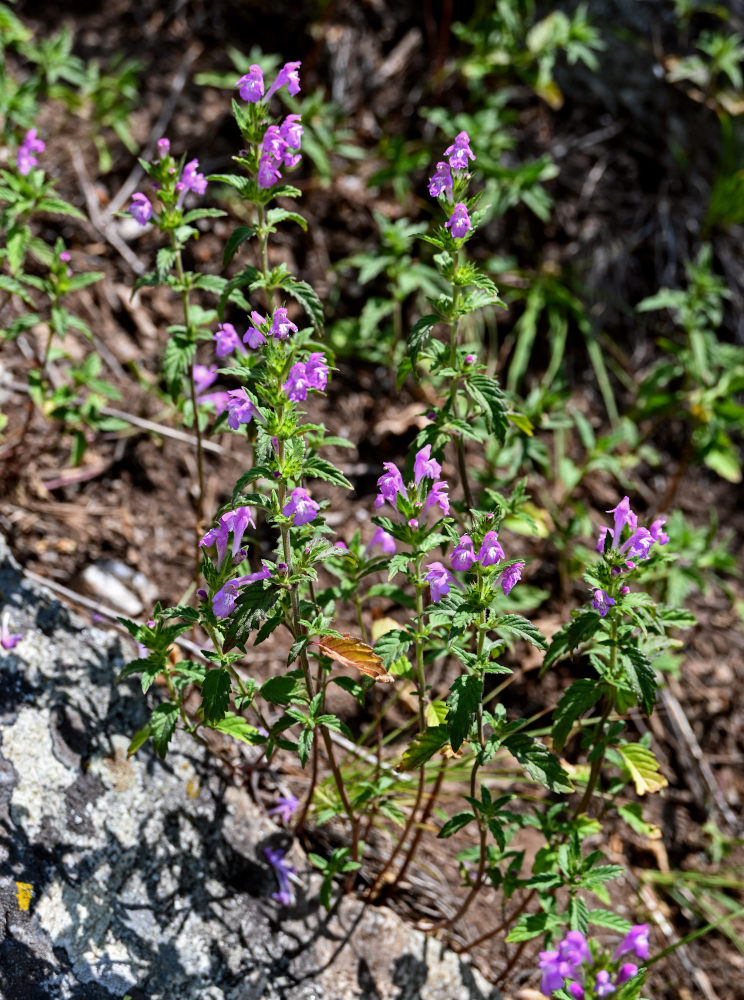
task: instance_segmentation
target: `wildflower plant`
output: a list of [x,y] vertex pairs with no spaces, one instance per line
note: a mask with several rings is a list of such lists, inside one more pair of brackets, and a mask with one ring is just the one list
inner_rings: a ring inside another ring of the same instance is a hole
[[[507,520],[524,515],[525,485],[516,483],[510,496],[472,488],[465,443],[504,439],[510,418],[519,427],[495,376],[486,372],[465,338],[463,318],[500,300],[494,284],[464,253],[484,216],[470,187],[477,154],[464,131],[452,137],[429,182],[440,222],[427,240],[437,248],[435,262],[448,286],[410,333],[398,380],[417,374],[429,380],[438,400],[405,461],[385,461],[380,468],[369,537],[336,538],[325,514],[352,485],[323,450],[344,443],[307,417],[313,398],[326,393],[335,359],[322,342],[323,309],[314,289],[271,260],[270,239],[284,223],[307,227],[301,213],[282,206],[301,194],[285,176],[301,164],[303,124],[296,114],[274,115],[277,91],[300,92],[300,65],[290,61],[268,86],[259,63],[251,64],[237,82],[233,110],[243,141],[234,172],[203,176],[196,161],[175,160],[164,140],[155,164],[142,164],[156,188],[133,198],[130,211],[140,224],[154,225],[171,238],[142,284],[165,283],[182,295],[184,323],[172,328],[164,359],[175,391],[188,391],[194,411],[220,375],[240,384],[222,394],[220,424],[246,441],[245,464],[229,499],[199,531],[199,586],[193,604],[157,609],[144,626],[122,619],[142,652],[121,675],[141,674],[144,691],[162,674],[167,694],[129,747],[132,753],[149,738],[164,757],[177,726],[207,744],[210,730],[263,747],[269,760],[278,749],[295,754],[312,775],[303,802],[281,799],[271,814],[300,830],[312,809],[318,822],[344,817],[349,838],[328,857],[310,857],[323,876],[322,902],[330,907],[335,883],[366,885],[366,898],[381,901],[404,877],[434,816],[442,839],[470,836],[471,844],[458,854],[464,897],[444,928],[460,922],[479,893],[498,892],[516,905],[501,927],[510,941],[545,940],[543,980],[557,996],[630,996],[645,974],[593,950],[584,939],[591,925],[631,935],[631,924],[612,912],[606,884],[623,871],[585,843],[601,826],[589,813],[596,798],[638,830],[645,822],[627,782],[642,796],[666,784],[650,748],[623,735],[628,711],[652,712],[656,690],[655,657],[670,644],[668,630],[690,624],[690,616],[656,602],[641,589],[646,569],[668,541],[662,517],[642,526],[625,496],[616,506],[586,570],[586,604],[549,644],[534,623],[515,610],[522,580],[530,574],[530,558],[506,529]],[[345,768],[335,737],[355,738],[341,718],[328,710],[328,685],[335,684],[363,706],[372,688],[375,726],[381,726],[385,691],[406,683],[414,693],[415,716],[393,773],[384,765],[381,740],[372,758]],[[515,679],[514,652],[526,644],[545,652],[544,670],[580,649],[597,676],[575,679],[555,705],[549,742],[535,720],[510,717],[497,695]],[[184,271],[180,253],[210,209],[188,207],[187,198],[201,197],[207,184],[227,184],[242,201],[244,222],[227,239],[223,265],[240,269],[230,277]],[[250,648],[271,638],[287,665],[262,682],[250,675]],[[444,810],[439,795],[453,760],[467,776],[462,800],[455,812]],[[265,854],[279,885],[276,901],[291,907],[293,869],[271,848]],[[386,827],[393,841],[383,862],[366,868],[365,847],[373,827]],[[180,659],[171,652],[180,634],[192,629],[205,638],[201,659]],[[540,832],[545,843],[530,865],[514,839],[527,826]],[[381,597],[392,603],[396,618],[370,628],[368,602]],[[191,293],[200,290],[218,294],[215,310],[192,305]],[[431,667],[437,660],[447,663],[447,681],[433,685]],[[577,738],[576,764],[558,757]],[[320,785],[321,752],[331,777]],[[358,636],[345,630],[350,613],[356,620]]]

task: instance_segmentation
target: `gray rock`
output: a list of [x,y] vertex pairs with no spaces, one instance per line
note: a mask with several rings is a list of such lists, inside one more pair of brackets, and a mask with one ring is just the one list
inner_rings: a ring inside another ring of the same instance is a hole
[[0,651],[0,997],[9,1000],[205,1000],[497,1000],[498,996],[467,963],[437,942],[411,929],[389,910],[369,908],[347,897],[330,920],[318,903],[318,879],[296,844],[288,854],[299,875],[295,905],[284,911],[270,897],[277,887],[263,854],[266,845],[290,847],[285,836],[242,791],[228,784],[217,763],[183,736],[163,763],[145,746],[131,760],[125,755],[130,735],[146,722],[146,707],[136,682],[115,683],[128,654],[115,634],[88,627],[48,593],[23,577],[0,537],[0,603],[10,611],[11,630],[25,635],[13,651]]

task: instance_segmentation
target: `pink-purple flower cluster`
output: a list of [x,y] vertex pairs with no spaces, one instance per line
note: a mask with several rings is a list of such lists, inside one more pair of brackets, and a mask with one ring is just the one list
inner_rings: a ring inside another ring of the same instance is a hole
[[8,621],[9,617],[7,611],[2,614],[2,619],[0,623],[0,645],[3,649],[10,650],[14,648],[23,638],[23,634],[13,634],[10,630]]
[[274,125],[268,126],[261,147],[257,180],[260,188],[269,188],[282,177],[280,167],[295,167],[300,161],[301,138],[303,133],[300,116],[296,114],[289,114],[280,126]]
[[[182,207],[186,195],[190,190],[199,195],[204,195],[208,183],[205,175],[199,172],[199,161],[195,158],[187,163],[175,185],[174,190],[178,193],[177,206]],[[132,197],[129,211],[131,215],[140,226],[145,226],[153,216],[154,212],[152,204],[145,194],[137,191]],[[158,160],[162,161],[169,155],[170,143],[168,139],[162,138],[157,142]],[[175,167],[171,166],[168,173],[175,174]],[[160,185],[154,185],[157,190]]]
[[264,564],[263,568],[257,572],[229,580],[215,593],[212,599],[212,609],[217,618],[227,618],[234,609],[241,588],[245,585],[270,578],[271,570],[268,565]]
[[649,957],[649,934],[647,925],[635,925],[621,942],[611,959],[604,955],[593,957],[585,937],[580,931],[569,931],[558,944],[557,948],[540,953],[539,966],[542,976],[540,989],[547,997],[562,989],[577,1000],[600,1000],[611,995],[638,972],[638,963],[631,961],[620,961],[626,956],[642,961]]
[[449,228],[453,238],[458,239],[464,238],[473,227],[469,217],[466,205],[461,201],[454,206],[453,214],[445,224],[445,228]]
[[[279,307],[273,312],[270,324],[268,318],[253,310],[250,315],[251,324],[242,338],[242,343],[246,344],[250,349],[255,350],[262,346],[269,335],[277,340],[287,339],[291,333],[296,333],[298,328],[288,317],[288,309],[284,307]],[[241,337],[232,323],[221,323],[214,335],[215,351],[218,357],[224,357],[231,354],[237,350],[242,351]]]
[[[613,548],[633,559],[646,559],[654,543],[664,546],[669,542],[669,535],[662,529],[666,518],[660,517],[653,521],[649,528],[639,527],[637,515],[630,508],[629,498],[625,496],[616,507],[606,512],[614,515],[614,527],[601,526],[596,548],[599,553],[604,552],[607,535],[612,539]],[[622,541],[623,531],[627,527],[630,533],[626,540]]]
[[[453,570],[467,572],[478,562],[484,567],[492,566],[506,559],[504,551],[499,541],[497,531],[488,531],[484,536],[479,551],[475,553],[472,538],[467,534],[462,534],[450,557],[450,562]],[[503,593],[507,596],[519,580],[525,564],[524,562],[515,562],[505,568],[499,576],[497,581],[502,587]]]
[[302,63],[298,61],[286,63],[279,72],[274,82],[264,96],[264,84],[263,73],[259,65],[253,63],[249,68],[249,72],[240,78],[235,85],[239,90],[241,98],[250,103],[256,103],[264,99],[268,101],[273,94],[283,86],[286,85],[291,96],[295,96],[300,92],[299,69]]
[[232,556],[239,561],[246,556],[241,549],[242,538],[249,525],[255,530],[256,526],[252,511],[248,506],[241,506],[225,513],[220,518],[217,526],[209,530],[200,541],[201,546],[217,545],[218,565],[222,563],[226,553],[229,535],[233,534]]
[[[414,461],[414,481],[413,486],[418,487],[423,479],[434,480],[423,502],[424,510],[437,505],[445,516],[449,513],[450,505],[447,493],[448,485],[446,481],[437,479],[441,474],[441,465],[436,459],[431,457],[431,445],[427,445],[417,452]],[[382,467],[386,470],[377,480],[379,492],[373,505],[378,508],[388,503],[395,507],[397,494],[408,497],[408,492],[399,470],[393,462],[385,462]]]
[[282,509],[282,514],[287,517],[291,517],[294,526],[299,527],[308,524],[314,520],[319,510],[319,506],[310,496],[308,491],[301,487],[293,489],[288,500]]
[[19,173],[25,176],[37,165],[38,161],[35,154],[45,151],[45,142],[37,137],[37,132],[36,128],[28,130],[17,152],[16,159],[16,163]]
[[282,388],[290,401],[297,402],[307,400],[308,390],[322,391],[326,388],[329,369],[325,362],[325,356],[319,352],[312,352],[306,362],[297,362],[290,369],[287,380],[283,383]]
[[290,795],[278,798],[276,804],[271,808],[267,810],[268,815],[275,817],[285,824],[289,823],[299,804],[299,799],[291,793]]

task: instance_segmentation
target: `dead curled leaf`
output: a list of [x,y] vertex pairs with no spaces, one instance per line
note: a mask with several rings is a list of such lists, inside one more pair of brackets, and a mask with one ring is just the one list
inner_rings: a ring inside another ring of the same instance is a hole
[[342,637],[334,636],[324,636],[311,640],[323,653],[341,664],[354,667],[361,672],[379,682],[391,683],[394,679],[386,670],[381,659],[370,646],[360,639],[344,633]]

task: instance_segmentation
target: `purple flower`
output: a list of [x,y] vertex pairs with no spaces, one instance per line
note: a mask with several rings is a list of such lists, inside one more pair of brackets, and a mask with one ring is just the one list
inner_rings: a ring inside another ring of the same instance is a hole
[[304,130],[301,123],[301,116],[298,114],[290,114],[284,120],[280,128],[280,134],[287,145],[293,149],[298,150],[301,148],[301,141]]
[[310,386],[306,371],[305,363],[297,362],[291,368],[287,380],[283,383],[282,388],[290,401],[298,402],[306,400],[308,391]]
[[231,354],[237,349],[242,352],[240,338],[234,326],[229,323],[223,323],[218,328],[213,337],[215,344],[215,352],[218,358],[222,358]]
[[498,534],[494,531],[488,531],[484,537],[483,541],[476,558],[485,567],[496,564],[505,558],[505,554],[498,540]]
[[197,402],[200,406],[204,404],[210,403],[214,405],[216,414],[219,415],[227,409],[229,395],[227,391],[220,391],[209,394],[200,395]]
[[649,957],[649,929],[647,924],[633,925],[625,938],[620,943],[614,954],[614,958],[616,959],[625,954],[633,954],[639,959],[644,960]]
[[262,143],[262,156],[266,156],[278,161],[282,161],[287,145],[286,139],[281,134],[279,127],[276,125],[270,125],[266,130]]
[[574,981],[567,984],[567,990],[570,994],[570,995],[578,1000],[584,1000],[585,996],[585,992],[583,986],[579,983]]
[[293,899],[290,883],[290,875],[295,874],[295,868],[284,860],[285,852],[284,850],[267,847],[264,851],[266,858],[273,869],[279,885],[279,892],[272,894],[272,898],[285,906],[291,906]]
[[564,977],[560,971],[560,960],[559,951],[555,950],[548,950],[540,953],[539,960],[539,968],[542,973],[541,985],[540,989],[546,996],[554,991],[562,988],[564,984]]
[[451,565],[453,570],[460,571],[466,571],[470,570],[476,561],[471,537],[467,534],[461,535],[458,543],[453,550],[451,557]]
[[227,395],[228,425],[232,430],[238,430],[240,425],[244,423],[249,423],[252,417],[257,414],[255,409],[244,388],[228,391]]
[[163,160],[169,153],[170,149],[170,141],[166,138],[161,138],[157,143],[157,147],[159,160]]
[[229,532],[233,532],[233,541],[232,552],[233,558],[237,557],[245,531],[249,525],[255,530],[256,526],[251,509],[245,505],[223,514],[219,520],[218,526],[209,530],[200,541],[200,546],[208,546],[215,544],[217,548],[218,560],[218,565],[222,563],[225,556]]
[[281,307],[275,310],[272,316],[272,323],[268,334],[279,340],[284,340],[292,333],[296,333],[298,328],[294,323],[289,320],[287,308]]
[[467,132],[463,131],[456,136],[453,144],[446,149],[444,155],[448,157],[450,167],[454,170],[460,170],[467,169],[468,165],[468,159],[475,160],[475,157],[470,148],[470,141]]
[[638,970],[638,966],[633,963],[625,963],[619,968],[616,978],[616,985],[620,986],[635,976]]
[[280,71],[275,80],[265,95],[267,102],[273,94],[279,89],[286,84],[290,95],[293,96],[300,92],[299,71],[301,61],[286,63]]
[[314,520],[319,510],[319,505],[311,499],[308,491],[301,487],[297,487],[290,493],[290,498],[282,509],[282,515],[292,518],[292,523],[297,527],[308,524]]
[[593,600],[593,608],[598,611],[601,617],[605,617],[610,607],[615,605],[615,600],[609,596],[605,590],[601,589],[595,589]]
[[176,190],[182,191],[182,195],[189,191],[193,191],[197,194],[202,195],[206,192],[207,181],[205,176],[198,172],[199,163],[198,159],[194,159],[184,166],[180,181],[176,184]]
[[226,618],[231,614],[235,606],[239,590],[239,584],[235,579],[227,582],[214,595],[212,599],[212,609],[216,617],[221,618]]
[[585,937],[580,931],[569,931],[564,938],[559,944],[559,949],[562,960],[566,961],[572,965],[577,966],[591,959],[591,954]]
[[432,563],[427,566],[428,571],[423,578],[430,583],[431,602],[438,603],[443,595],[449,593],[452,576],[443,564],[437,561]]
[[460,239],[464,238],[471,229],[473,228],[468,214],[466,205],[461,202],[455,205],[453,212],[449,220],[445,224],[445,228],[449,228],[453,238]]
[[325,356],[319,352],[313,352],[309,356],[305,365],[307,378],[311,387],[317,391],[321,391],[325,390],[327,383],[329,369],[325,361]]
[[265,189],[271,187],[281,178],[281,174],[278,168],[279,164],[270,156],[262,156],[259,163],[259,167],[257,177],[258,186]]
[[255,103],[261,100],[264,94],[264,87],[263,74],[260,66],[256,64],[252,64],[249,69],[249,72],[240,78],[234,86],[240,88],[239,92],[242,99],[248,102]]
[[243,338],[243,343],[247,344],[250,348],[255,350],[266,342],[266,337],[262,330],[266,325],[267,319],[256,311],[251,312],[251,324]]
[[449,165],[443,161],[437,163],[435,172],[429,181],[429,185],[428,189],[431,197],[436,197],[446,192],[451,201],[453,190],[453,181]]
[[299,804],[299,799],[290,793],[288,796],[279,798],[275,806],[268,810],[268,815],[275,816],[285,824],[289,823]]
[[664,516],[657,519],[650,525],[649,532],[654,541],[661,545],[666,545],[669,541],[669,537],[667,533],[663,531],[663,526],[665,522]]
[[203,365],[195,364],[193,368],[193,379],[197,393],[203,393],[217,380],[217,365],[212,365],[208,367]]
[[22,143],[17,152],[16,159],[17,170],[24,176],[28,174],[32,168],[37,165],[38,161],[35,155],[37,153],[43,152],[45,148],[45,143],[41,140],[37,138],[37,130],[34,128],[27,132]]
[[393,555],[396,551],[396,546],[395,539],[381,527],[378,526],[373,536],[365,548],[365,554],[373,547],[380,544],[383,553]]
[[396,497],[399,493],[407,498],[407,492],[403,482],[401,474],[393,462],[387,462],[382,465],[386,471],[378,478],[377,483],[380,491],[374,502],[374,507],[381,507],[386,501],[394,506]]
[[614,509],[606,511],[614,515],[614,525],[613,538],[616,544],[620,543],[623,528],[628,525],[632,533],[637,528],[637,517],[630,508],[629,498],[625,496]]
[[635,529],[627,540],[620,548],[620,552],[626,552],[629,556],[641,559],[647,558],[650,550],[654,543],[654,539],[648,529],[641,527]]
[[472,354],[469,354],[465,356],[465,363],[469,365],[474,363],[476,359],[476,356]]
[[604,553],[604,549],[607,535],[609,533],[610,537],[614,539],[614,532],[606,526],[601,526],[599,530],[598,541],[597,540],[596,551],[601,554]]
[[606,970],[600,970],[597,974],[595,982],[594,993],[597,998],[603,998],[615,992],[615,988],[610,979],[610,973]]
[[137,223],[141,226],[145,226],[153,213],[152,205],[148,199],[144,194],[138,192],[132,195],[132,202],[130,206],[130,213]]
[[441,466],[436,460],[430,458],[431,449],[431,445],[427,445],[416,454],[414,462],[414,482],[417,487],[423,477],[436,480],[441,473]]
[[13,649],[23,638],[23,634],[12,634],[9,629],[7,610],[3,615],[0,625],[0,644],[4,649],[9,650]]
[[438,505],[445,516],[449,514],[450,508],[449,495],[445,491],[449,489],[447,482],[443,480],[434,482],[424,504],[424,508],[427,509],[433,506]]
[[504,594],[506,597],[521,578],[522,571],[525,565],[525,562],[517,562],[505,569],[498,577],[498,581],[501,585]]

